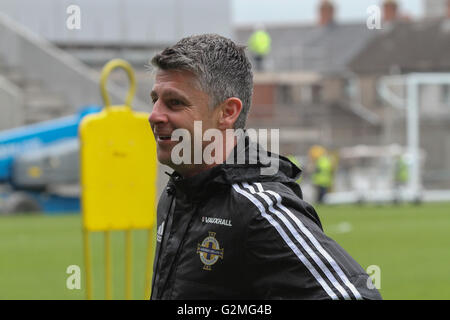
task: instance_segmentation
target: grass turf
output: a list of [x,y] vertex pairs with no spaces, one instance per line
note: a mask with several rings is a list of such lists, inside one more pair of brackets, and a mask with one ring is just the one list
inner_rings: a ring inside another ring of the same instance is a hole
[[438,203],[415,206],[406,205],[402,206],[357,207],[353,206],[331,207],[318,207],[318,211],[327,234],[334,239],[356,259],[364,269],[371,265],[376,265],[380,267],[381,275],[381,287],[380,291],[384,299],[450,299],[450,203]]
[[[0,217],[0,299],[84,299],[86,295],[85,289],[83,249],[80,214],[47,216],[43,215]],[[133,299],[144,299],[144,290],[146,247],[148,231],[133,231]],[[111,232],[113,295],[113,299],[124,299],[125,283],[124,232]],[[104,268],[104,240],[103,233],[90,233],[91,259],[93,267],[93,282],[94,299],[104,299],[105,295]],[[70,275],[65,272],[70,265],[78,265],[81,269],[81,290],[69,290],[66,286],[66,281]]]
[[[371,265],[379,265],[381,272],[381,293],[384,299],[450,299],[450,231],[450,203],[436,203],[417,206],[322,206],[317,208],[326,233],[348,251],[361,265],[364,269]],[[66,288],[66,281],[69,276],[66,272],[68,265],[77,265],[84,269],[80,215],[69,215],[47,216],[43,215],[0,217],[0,299],[85,299],[85,280],[82,273],[81,290],[70,290]],[[143,231],[135,231],[133,235],[133,298],[142,300],[144,293],[145,251],[147,233]],[[115,299],[124,299],[124,234],[120,232],[112,233],[113,285],[113,295]],[[103,239],[102,234],[95,233],[91,235],[92,253],[92,260],[94,267],[94,299],[104,299]]]

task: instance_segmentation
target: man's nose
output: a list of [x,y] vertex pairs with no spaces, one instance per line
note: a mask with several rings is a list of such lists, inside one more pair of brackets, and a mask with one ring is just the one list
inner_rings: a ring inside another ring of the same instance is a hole
[[168,122],[168,118],[167,115],[164,110],[164,106],[158,100],[153,106],[153,108],[150,114],[149,119],[150,124],[153,125],[159,123],[166,123]]

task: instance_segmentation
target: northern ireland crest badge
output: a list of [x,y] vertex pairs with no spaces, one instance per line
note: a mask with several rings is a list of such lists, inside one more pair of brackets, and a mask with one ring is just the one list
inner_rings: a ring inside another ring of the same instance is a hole
[[216,233],[214,232],[207,232],[210,234],[202,242],[201,244],[198,244],[196,253],[199,254],[201,261],[204,265],[203,269],[206,270],[211,271],[211,266],[215,264],[219,259],[219,258],[223,259],[224,253],[224,249],[220,247],[219,243],[215,237]]

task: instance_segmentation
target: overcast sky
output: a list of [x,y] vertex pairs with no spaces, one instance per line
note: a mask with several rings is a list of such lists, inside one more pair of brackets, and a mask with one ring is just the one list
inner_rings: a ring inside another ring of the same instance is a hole
[[[269,22],[300,22],[309,23],[317,21],[317,7],[320,0],[232,0],[233,22],[237,24],[248,23]],[[367,8],[372,5],[380,5],[383,0],[333,0],[337,8],[336,17],[338,21],[365,21],[368,15],[366,12]],[[422,0],[398,0],[401,12],[409,15],[413,17],[422,15]]]

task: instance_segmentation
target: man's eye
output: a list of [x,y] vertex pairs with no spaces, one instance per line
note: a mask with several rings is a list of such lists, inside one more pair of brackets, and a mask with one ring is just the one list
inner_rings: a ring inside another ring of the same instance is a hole
[[178,106],[183,104],[182,101],[181,101],[177,99],[172,99],[169,101],[170,105],[174,106]]

